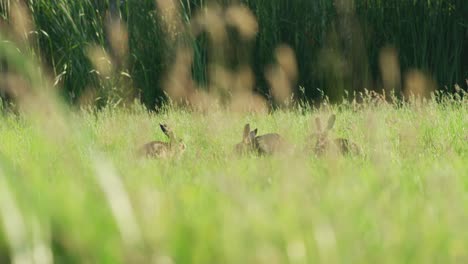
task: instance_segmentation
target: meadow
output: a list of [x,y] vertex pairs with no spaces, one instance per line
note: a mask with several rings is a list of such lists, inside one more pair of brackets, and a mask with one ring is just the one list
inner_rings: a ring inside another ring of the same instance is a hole
[[[44,0],[32,1],[0,0],[0,263],[378,263],[468,263],[466,220],[468,216],[468,108],[466,86],[467,69],[462,60],[467,39],[463,6],[459,1],[395,1],[394,5],[371,1],[310,1],[138,1]],[[293,151],[272,155],[236,155],[233,147],[242,140],[243,126],[248,123],[262,134],[276,132],[284,137]],[[342,155],[332,152],[318,157],[312,150],[316,140],[316,117],[324,122],[334,113],[337,121],[329,136],[348,138],[360,146],[362,155]],[[182,156],[157,159],[139,156],[141,145],[153,140],[167,141],[160,129],[160,123],[168,123],[187,147]]]
[[[468,185],[468,105],[465,100],[450,98],[441,103],[409,104],[398,107],[384,103],[376,105],[369,102],[356,107],[351,104],[336,106],[325,105],[318,109],[306,108],[262,114],[237,114],[220,109],[203,114],[168,107],[159,113],[151,113],[138,104],[128,109],[105,109],[99,112],[83,110],[67,114],[67,122],[60,124],[59,119],[49,120],[53,125],[7,114],[2,117],[0,125],[1,144],[0,205],[2,224],[0,235],[0,257],[4,263],[10,258],[20,264],[33,260],[40,263],[84,263],[315,263],[359,263],[368,262],[401,263],[436,262],[459,263],[468,260],[465,220],[468,216],[466,197]],[[327,118],[329,113],[337,113],[337,120],[333,135],[350,138],[363,148],[363,156],[328,155],[318,158],[304,147],[313,142],[314,117]],[[297,149],[292,155],[263,156],[234,156],[233,146],[242,140],[242,128],[246,122],[258,128],[260,133],[279,132]],[[141,144],[153,139],[166,140],[159,128],[159,122],[168,122],[188,147],[181,159],[150,159],[138,157],[135,153]]]

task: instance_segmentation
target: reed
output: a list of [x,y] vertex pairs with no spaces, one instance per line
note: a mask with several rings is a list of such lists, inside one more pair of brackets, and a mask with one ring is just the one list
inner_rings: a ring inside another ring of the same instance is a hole
[[[320,101],[322,92],[333,100],[341,100],[345,95],[362,92],[366,89],[375,90],[385,89],[379,64],[381,49],[391,46],[395,49],[402,77],[411,69],[421,70],[434,79],[440,89],[452,92],[457,82],[464,90],[468,69],[463,59],[466,54],[467,28],[464,13],[466,9],[463,1],[456,0],[436,1],[398,1],[390,3],[375,0],[337,1],[288,1],[284,0],[268,1],[261,0],[225,1],[174,1],[178,13],[176,18],[182,25],[179,29],[177,40],[171,38],[164,25],[163,11],[154,0],[129,1],[109,1],[119,8],[121,17],[128,30],[128,63],[125,71],[131,78],[131,84],[138,92],[131,93],[151,108],[165,102],[164,81],[173,64],[180,45],[193,50],[192,75],[197,85],[207,88],[212,79],[210,65],[221,62],[224,68],[235,69],[244,64],[250,65],[254,74],[256,91],[268,96],[271,90],[265,75],[265,69],[275,61],[274,51],[279,45],[286,44],[293,49],[297,57],[298,77],[292,88],[296,98]],[[102,89],[104,85],[99,78],[86,54],[89,45],[99,45],[109,49],[107,37],[106,24],[109,2],[105,0],[93,1],[89,0],[79,1],[66,0],[52,1],[27,1],[33,22],[37,55],[54,75],[62,93],[69,101],[74,102],[88,89]],[[253,40],[246,42],[239,40],[236,30],[228,29],[229,45],[213,43],[206,31],[196,35],[190,33],[193,17],[203,9],[218,5],[222,8],[240,3],[248,7],[258,20],[258,33]],[[12,0],[3,0],[0,9],[4,21],[8,21],[8,11]]]

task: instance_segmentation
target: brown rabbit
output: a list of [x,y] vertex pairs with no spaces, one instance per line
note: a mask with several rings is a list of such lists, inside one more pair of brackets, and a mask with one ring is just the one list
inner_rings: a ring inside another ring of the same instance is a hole
[[275,133],[271,133],[259,136],[257,136],[258,129],[250,130],[250,125],[246,124],[244,127],[243,138],[242,142],[235,145],[235,151],[239,154],[253,153],[261,155],[268,155],[278,153],[288,147],[285,141],[279,134]]
[[168,138],[169,142],[156,141],[152,141],[145,144],[140,148],[140,155],[143,156],[157,158],[165,158],[172,157],[176,155],[182,155],[186,149],[186,145],[180,140],[176,138],[175,134],[169,126],[165,124],[160,124],[160,127],[163,132]]
[[321,120],[318,117],[315,119],[317,130],[316,134],[317,140],[313,150],[314,150],[315,154],[320,156],[327,152],[331,150],[337,150],[340,154],[344,154],[361,155],[361,148],[356,144],[345,138],[336,138],[331,141],[328,137],[328,133],[333,127],[336,119],[336,115],[332,114],[329,118],[326,130],[322,130]]

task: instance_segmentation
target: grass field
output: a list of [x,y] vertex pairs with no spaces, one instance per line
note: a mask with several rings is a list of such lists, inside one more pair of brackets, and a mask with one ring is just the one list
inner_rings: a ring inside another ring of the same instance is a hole
[[[46,114],[46,121],[36,122],[26,116],[2,115],[0,125],[0,224],[0,262],[6,263],[9,257],[21,264],[33,259],[41,263],[83,263],[393,263],[462,263],[468,261],[466,223],[468,216],[468,104],[463,100],[450,100],[441,103],[411,104],[401,106],[365,104],[279,111],[266,115],[257,114],[243,115],[218,110],[203,114],[168,108],[158,114],[148,113],[143,107],[135,106],[128,109],[105,109],[101,112],[85,111],[54,115]],[[330,112],[338,115],[333,135],[352,139],[362,147],[364,155],[343,157],[334,155],[317,158],[304,147],[314,142],[310,135],[315,129],[313,119],[318,116],[325,120]],[[243,125],[248,122],[261,133],[278,132],[297,148],[293,155],[266,157],[238,157],[233,154],[233,145],[241,140]],[[165,140],[158,122],[169,122],[188,147],[181,159],[158,160],[139,158],[134,154],[141,144],[154,139]]]
[[[159,264],[222,263],[468,263],[468,97],[463,59],[466,34],[462,5],[460,1],[398,1],[389,5],[376,1],[357,1],[352,7],[349,1],[228,1],[94,1],[88,0],[32,1],[0,0],[0,263],[154,263]],[[239,156],[234,153],[235,144],[241,142],[244,124],[248,123],[260,133],[279,132],[291,146],[291,152],[270,156]],[[313,152],[317,116],[324,123],[331,114],[336,114],[336,124],[330,136],[348,138],[360,146],[362,155],[330,154],[318,157]],[[166,122],[187,146],[184,155],[160,160],[137,155],[142,145],[153,140],[166,140],[158,125]]]

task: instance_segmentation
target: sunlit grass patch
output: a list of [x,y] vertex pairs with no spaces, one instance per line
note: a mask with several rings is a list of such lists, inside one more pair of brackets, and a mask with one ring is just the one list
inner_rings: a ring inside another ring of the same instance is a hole
[[[268,114],[239,115],[222,111],[204,114],[172,109],[157,114],[139,110],[111,109],[96,113],[83,110],[73,114],[73,127],[79,128],[64,142],[54,140],[36,130],[37,126],[8,115],[2,117],[2,177],[18,203],[28,229],[32,228],[29,216],[36,215],[42,219],[38,225],[55,260],[97,260],[105,262],[157,259],[163,261],[203,263],[210,262],[249,262],[267,261],[307,263],[317,261],[362,261],[390,259],[398,262],[406,260],[424,261],[432,256],[448,261],[466,257],[460,247],[468,242],[458,230],[463,230],[466,213],[464,199],[465,194],[468,145],[464,137],[466,133],[466,104],[452,106],[429,103],[423,106],[384,107],[378,108],[370,106],[356,112],[347,107],[333,107],[303,112],[282,110]],[[364,156],[329,156],[319,157],[301,147],[312,139],[313,121],[316,116],[326,117],[332,112],[338,115],[333,135],[349,137],[362,146]],[[235,156],[232,147],[241,140],[242,128],[247,121],[264,132],[278,132],[297,147],[291,156]],[[188,147],[181,159],[155,159],[139,158],[134,152],[147,140],[165,139],[158,126],[159,122],[167,122],[176,128]],[[3,236],[2,252],[16,252],[3,248],[12,243],[7,236]],[[123,211],[121,197],[127,197],[129,207]],[[107,164],[101,164],[99,156],[104,156]],[[134,219],[128,227],[128,219]]]

